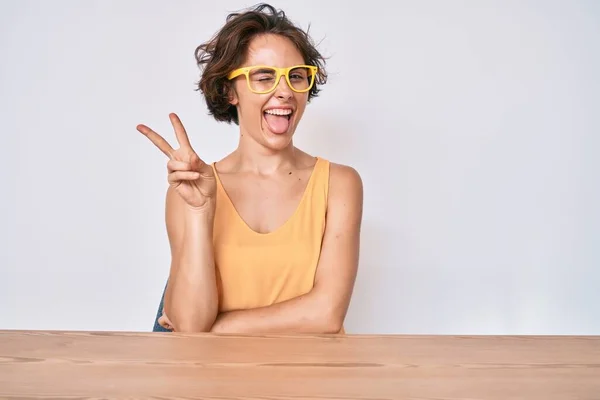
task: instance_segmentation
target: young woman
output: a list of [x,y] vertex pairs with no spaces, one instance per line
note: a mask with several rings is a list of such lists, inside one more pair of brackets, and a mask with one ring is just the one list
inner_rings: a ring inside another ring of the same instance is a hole
[[169,186],[166,196],[166,224],[172,256],[170,273],[161,304],[159,324],[167,330],[190,332],[266,333],[271,332],[304,333],[340,333],[350,301],[358,266],[363,197],[362,179],[353,168],[310,155],[293,145],[293,136],[309,101],[317,95],[326,78],[323,59],[306,33],[291,23],[283,12],[264,4],[250,10],[229,15],[223,28],[209,41],[196,49],[197,64],[204,70],[198,86],[214,119],[239,125],[239,143],[236,149],[218,162],[206,163],[195,153],[179,117],[169,114],[179,144],[176,149],[146,125],[137,128],[168,157],[167,165]]

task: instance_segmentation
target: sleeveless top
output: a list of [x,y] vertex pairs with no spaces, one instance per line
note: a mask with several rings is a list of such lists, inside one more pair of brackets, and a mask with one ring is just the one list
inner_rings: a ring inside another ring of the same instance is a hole
[[282,225],[271,233],[259,233],[251,229],[240,216],[223,187],[213,162],[217,184],[216,204],[213,239],[220,312],[263,307],[287,300],[308,293],[312,289],[324,234],[329,182],[329,161],[317,157],[315,164],[300,202],[292,216]]

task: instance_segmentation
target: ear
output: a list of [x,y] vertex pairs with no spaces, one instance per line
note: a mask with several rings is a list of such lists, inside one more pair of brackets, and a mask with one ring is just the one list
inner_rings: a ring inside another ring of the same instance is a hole
[[226,94],[228,98],[228,102],[232,105],[236,107],[239,102],[238,96],[236,91],[235,89],[235,85],[231,84],[227,84],[226,89]]

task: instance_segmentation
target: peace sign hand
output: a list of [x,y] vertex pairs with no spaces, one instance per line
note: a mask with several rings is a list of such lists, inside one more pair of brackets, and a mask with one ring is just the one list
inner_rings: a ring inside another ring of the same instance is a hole
[[177,114],[171,113],[169,117],[176,133],[176,137],[180,147],[175,151],[166,140],[147,126],[140,124],[136,129],[150,139],[169,159],[167,164],[168,174],[168,182],[182,198],[193,211],[202,211],[214,206],[214,200],[216,196],[216,178],[212,167],[204,162],[200,158],[191,147],[187,134]]

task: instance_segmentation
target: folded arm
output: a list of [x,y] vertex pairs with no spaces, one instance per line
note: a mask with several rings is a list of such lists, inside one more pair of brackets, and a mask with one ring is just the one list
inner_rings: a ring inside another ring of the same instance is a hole
[[351,298],[358,267],[363,200],[363,190],[361,178],[355,170],[349,167],[331,163],[330,184],[326,224],[321,253],[315,277],[314,287],[309,293],[292,299],[269,306],[247,310],[233,311],[219,314],[210,331],[220,333],[265,333],[274,332],[315,333],[336,333],[341,330]]

